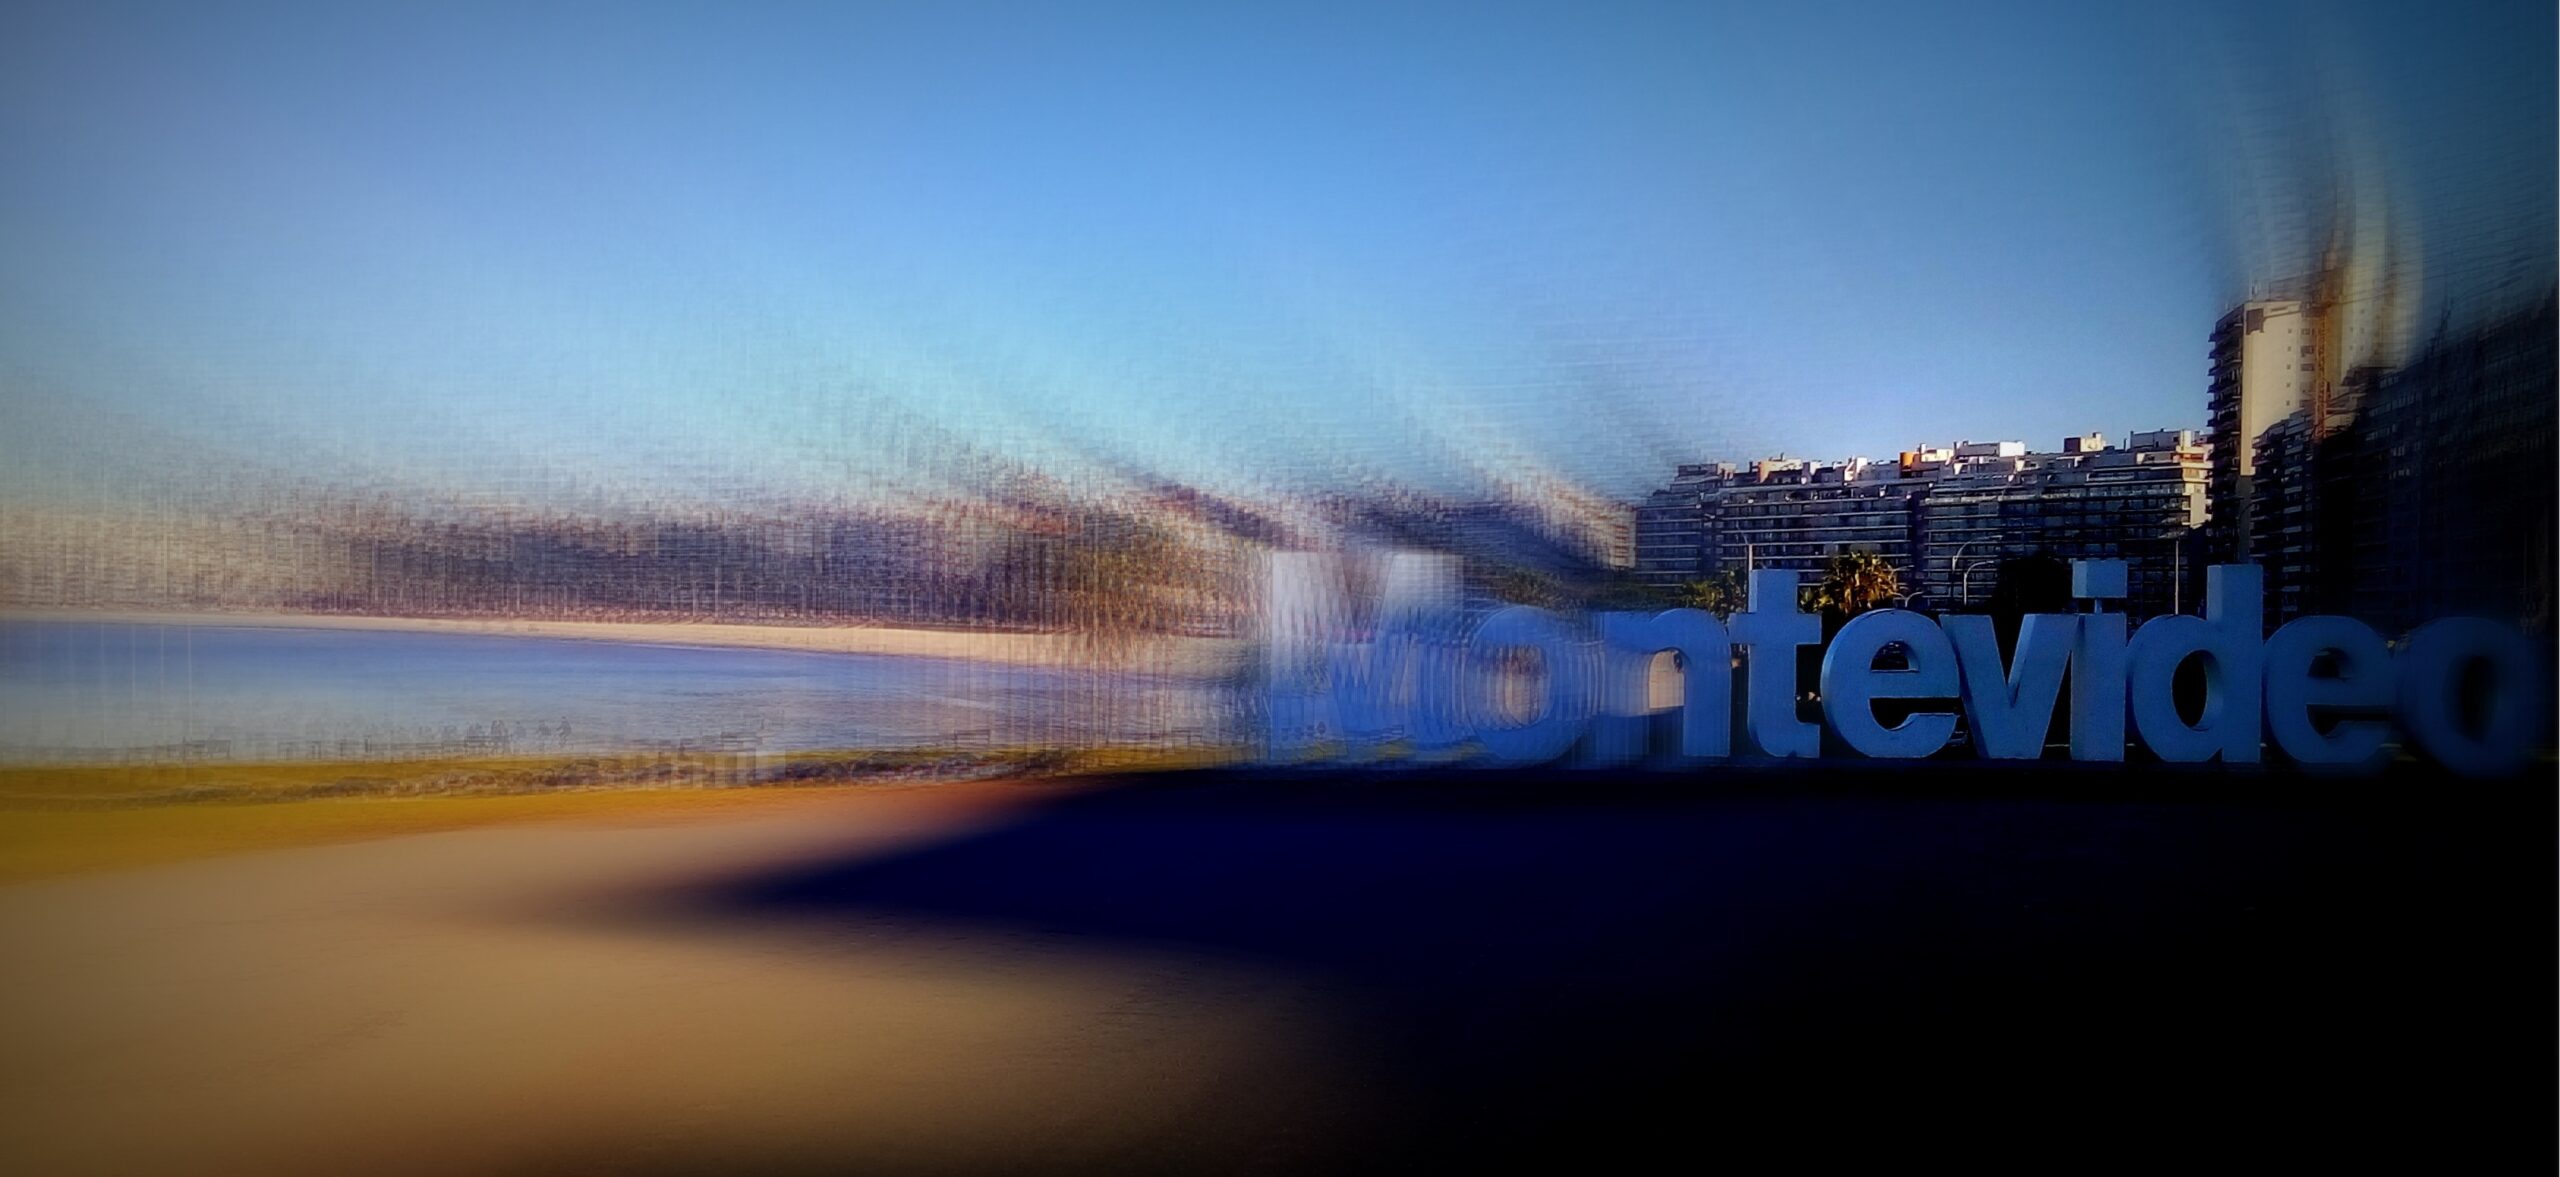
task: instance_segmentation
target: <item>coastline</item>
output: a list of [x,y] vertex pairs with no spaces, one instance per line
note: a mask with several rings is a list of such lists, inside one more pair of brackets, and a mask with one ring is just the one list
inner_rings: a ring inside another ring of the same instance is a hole
[[[619,622],[497,618],[424,618],[331,614],[118,611],[114,610],[30,609],[0,611],[0,621],[184,627],[322,629],[502,636],[656,645],[912,657],[1043,666],[1091,664],[1097,660],[1076,634],[1053,632],[934,630],[855,625],[789,625],[700,622]],[[1232,668],[1243,648],[1235,639],[1187,636],[1156,636],[1131,641],[1100,661],[1106,669],[1207,677]]]

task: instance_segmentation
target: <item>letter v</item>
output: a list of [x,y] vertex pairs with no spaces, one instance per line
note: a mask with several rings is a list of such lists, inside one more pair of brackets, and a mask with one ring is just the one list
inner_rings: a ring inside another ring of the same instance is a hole
[[2060,614],[2034,614],[2023,618],[2013,664],[2004,671],[1991,618],[1978,615],[1941,616],[1939,624],[1955,649],[1961,673],[1961,699],[1975,753],[1987,758],[2032,759],[2041,756],[2076,634],[2078,617]]

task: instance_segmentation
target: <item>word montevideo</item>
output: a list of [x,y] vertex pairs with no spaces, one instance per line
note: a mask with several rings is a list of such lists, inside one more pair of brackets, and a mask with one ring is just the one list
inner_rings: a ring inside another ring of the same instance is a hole
[[[2376,768],[2390,757],[2394,722],[2407,746],[2465,776],[2511,775],[2528,761],[2541,728],[2544,676],[2534,647],[2513,627],[2480,618],[2446,618],[2416,628],[2394,649],[2368,625],[2342,616],[2301,617],[2264,636],[2261,573],[2250,564],[2208,568],[2204,615],[2161,615],[2129,633],[2126,615],[2102,611],[2024,616],[2006,664],[1991,617],[1878,609],[1848,619],[1819,657],[1820,724],[1798,717],[1798,650],[1822,644],[1821,617],[1801,610],[1794,571],[1751,572],[1746,607],[1723,622],[1701,609],[1604,613],[1578,620],[1528,606],[1505,607],[1462,634],[1454,622],[1455,570],[1444,558],[1400,553],[1386,559],[1378,608],[1354,640],[1337,560],[1314,553],[1280,553],[1269,567],[1263,755],[1281,762],[1325,753],[1472,751],[1499,762],[1631,763],[1648,756],[1655,712],[1649,680],[1658,656],[1674,652],[1683,664],[1676,745],[1683,759],[1732,756],[1737,725],[1747,752],[1776,758],[1820,756],[1826,727],[1847,749],[1871,758],[1924,758],[1950,745],[1960,713],[1974,753],[1999,760],[2039,758],[2067,681],[2070,758],[2111,762],[2127,757],[2127,731],[2162,762],[2258,763],[2266,743],[2295,764]],[[2077,561],[2072,566],[2074,597],[2096,603],[2125,596],[2124,561]],[[2185,663],[2201,661],[2201,714],[2181,714],[2175,682]],[[1898,723],[1878,717],[1877,701],[1897,699]]]

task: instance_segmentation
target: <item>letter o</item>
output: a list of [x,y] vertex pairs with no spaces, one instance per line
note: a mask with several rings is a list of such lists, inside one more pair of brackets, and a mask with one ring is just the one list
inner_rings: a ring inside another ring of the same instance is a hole
[[1519,764],[1548,762],[1562,756],[1579,738],[1597,709],[1596,689],[1600,681],[1600,650],[1597,643],[1577,640],[1554,615],[1532,607],[1513,606],[1486,617],[1469,639],[1469,661],[1478,667],[1502,650],[1525,647],[1538,650],[1544,663],[1546,686],[1541,713],[1524,723],[1503,725],[1488,701],[1477,695],[1475,733],[1486,754],[1497,761]]
[[[2539,673],[2538,659],[2526,639],[2510,627],[2480,618],[2448,618],[2425,624],[2410,634],[2398,656],[2399,710],[2406,734],[2420,751],[2450,770],[2468,777],[2502,777],[2521,770],[2541,726],[2545,681]],[[2463,670],[2480,663],[2490,670],[2486,719],[2477,733],[2465,732],[2456,696]]]

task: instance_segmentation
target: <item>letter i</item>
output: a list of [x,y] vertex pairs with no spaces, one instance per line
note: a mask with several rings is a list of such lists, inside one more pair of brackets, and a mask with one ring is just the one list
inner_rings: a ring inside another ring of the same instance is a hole
[[2077,761],[2121,762],[2126,755],[2127,693],[2127,633],[2125,613],[2090,613],[2079,615],[2078,635],[2070,662],[2070,755]]

